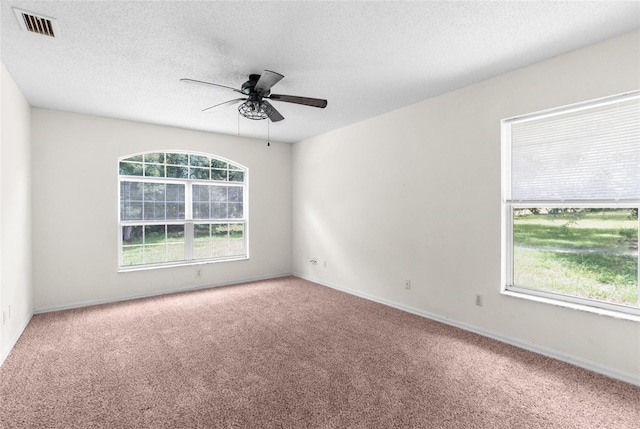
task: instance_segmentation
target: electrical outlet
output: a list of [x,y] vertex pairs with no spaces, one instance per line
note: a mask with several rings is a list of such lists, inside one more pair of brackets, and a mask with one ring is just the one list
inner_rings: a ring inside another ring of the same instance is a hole
[[482,295],[478,294],[475,297],[475,305],[480,306],[484,305],[483,304],[483,299]]
[[411,280],[405,280],[404,283],[405,289],[410,290],[411,288]]

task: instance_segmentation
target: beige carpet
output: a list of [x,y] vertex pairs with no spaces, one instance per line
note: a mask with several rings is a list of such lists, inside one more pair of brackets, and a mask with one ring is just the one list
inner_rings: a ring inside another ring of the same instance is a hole
[[5,428],[506,428],[640,428],[640,388],[486,338],[289,276],[279,279],[39,315],[35,315],[0,371],[0,427]]

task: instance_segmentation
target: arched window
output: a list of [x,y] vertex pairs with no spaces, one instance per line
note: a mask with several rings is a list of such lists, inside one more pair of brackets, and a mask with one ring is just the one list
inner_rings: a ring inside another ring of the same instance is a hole
[[243,259],[248,258],[246,205],[248,169],[225,159],[206,154],[181,152],[144,153],[119,159],[119,268],[123,269],[152,266],[178,265],[197,262]]

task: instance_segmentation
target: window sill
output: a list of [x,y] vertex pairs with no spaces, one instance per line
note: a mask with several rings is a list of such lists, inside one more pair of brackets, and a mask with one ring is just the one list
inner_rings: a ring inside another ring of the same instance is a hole
[[137,266],[118,267],[117,271],[121,273],[152,270],[170,268],[203,265],[208,264],[212,264],[224,262],[230,262],[246,260],[250,258],[247,256],[239,256],[241,257],[236,257],[224,259],[211,260],[193,261],[168,264]]
[[640,316],[601,308],[580,304],[557,300],[549,298],[531,295],[530,294],[508,290],[504,290],[500,294],[507,296],[548,304],[571,309],[614,318],[636,322],[640,322]]

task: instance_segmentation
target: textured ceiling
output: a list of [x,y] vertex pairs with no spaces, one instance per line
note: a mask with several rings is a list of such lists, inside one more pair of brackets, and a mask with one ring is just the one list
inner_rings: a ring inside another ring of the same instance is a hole
[[[48,1],[40,2],[1,0],[1,59],[32,106],[230,134],[266,139],[267,121],[239,120],[235,106],[203,114],[202,109],[237,97],[234,91],[180,82],[179,78],[191,78],[239,88],[249,75],[268,69],[285,75],[272,92],[328,99],[326,110],[273,101],[286,120],[270,124],[271,141],[293,142],[317,135],[588,45],[640,28],[640,2],[596,2],[510,1],[340,2],[100,1]],[[57,19],[60,35],[54,39],[21,30],[12,7]]]

